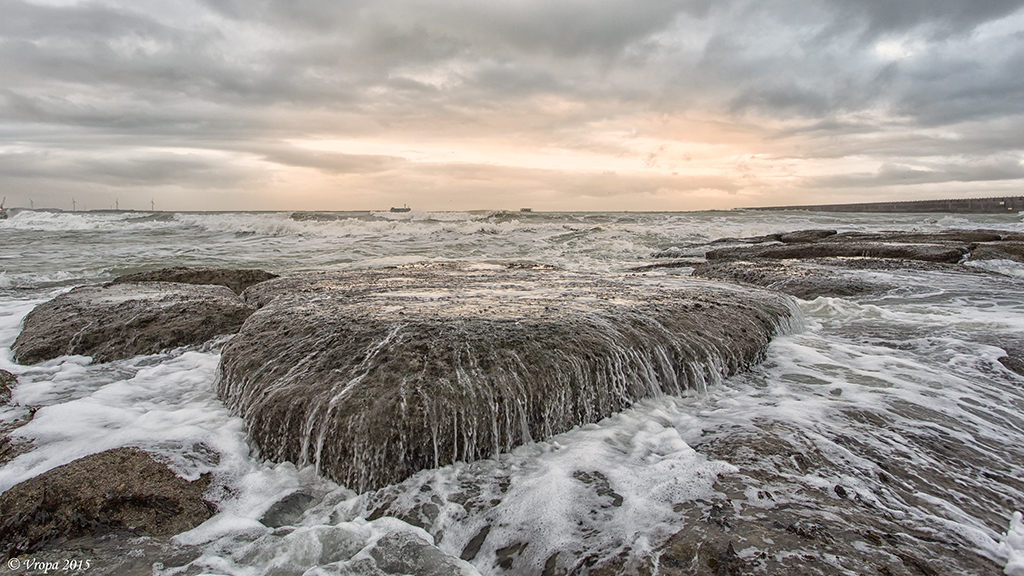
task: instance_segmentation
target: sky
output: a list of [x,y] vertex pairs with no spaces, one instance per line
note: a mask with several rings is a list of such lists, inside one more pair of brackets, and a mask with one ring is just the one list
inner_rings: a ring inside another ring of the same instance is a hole
[[184,210],[374,210],[407,204],[415,209],[676,210],[1024,195],[1024,0],[375,0],[0,0],[0,194],[10,206]]

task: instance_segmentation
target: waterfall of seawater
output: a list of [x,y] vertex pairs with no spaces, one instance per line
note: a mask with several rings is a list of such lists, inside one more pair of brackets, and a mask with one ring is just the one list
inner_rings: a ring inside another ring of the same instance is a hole
[[251,317],[240,335],[225,348],[221,366],[220,395],[247,420],[254,441],[268,458],[312,465],[336,481],[357,490],[373,489],[401,480],[421,469],[490,457],[536,439],[542,439],[623,410],[642,398],[703,388],[760,360],[771,337],[790,324],[795,306],[785,298],[766,293],[697,283],[670,289],[637,279],[616,281],[562,272],[495,271],[470,273],[460,269],[397,269],[384,273],[402,279],[400,292],[379,287],[365,292],[366,274],[348,273],[332,278],[333,287],[297,295],[282,294]]

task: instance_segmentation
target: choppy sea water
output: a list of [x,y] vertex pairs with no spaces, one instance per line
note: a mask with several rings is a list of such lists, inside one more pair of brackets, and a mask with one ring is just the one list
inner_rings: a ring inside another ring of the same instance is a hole
[[[1016,511],[1024,510],[1024,378],[999,362],[1008,348],[1024,346],[1024,267],[1010,262],[988,262],[984,276],[913,270],[870,273],[901,287],[886,294],[800,301],[803,329],[775,339],[762,366],[682,397],[652,398],[606,420],[519,448],[495,459],[428,470],[376,494],[358,494],[317,477],[313,470],[264,461],[248,446],[244,424],[219,401],[213,387],[219,355],[217,344],[93,366],[84,357],[65,357],[33,366],[14,365],[10,347],[31,307],[77,285],[108,281],[121,274],[172,266],[256,267],[279,273],[365,268],[420,262],[535,263],[615,275],[650,262],[652,253],[697,242],[811,228],[845,231],[992,229],[1024,232],[1023,217],[742,212],[664,213],[56,213],[21,211],[0,225],[0,367],[19,376],[13,406],[0,409],[0,423],[35,416],[15,433],[33,448],[0,468],[0,490],[89,453],[131,444],[162,455],[186,478],[213,471],[218,515],[174,542],[198,548],[187,568],[157,566],[166,573],[297,574],[359,574],[375,541],[402,534],[459,558],[484,534],[465,569],[467,574],[540,573],[555,550],[573,550],[583,557],[613,558],[625,552],[640,557],[667,544],[689,510],[717,515],[715,502],[731,502],[734,524],[810,501],[838,518],[851,502],[914,529],[914,537],[959,544],[1012,574],[1024,574],[1024,528]],[[275,501],[302,488],[314,499],[294,530],[271,530],[257,521]],[[753,565],[762,561],[763,544],[750,539],[735,552]],[[690,272],[684,268],[648,271],[667,283]]]

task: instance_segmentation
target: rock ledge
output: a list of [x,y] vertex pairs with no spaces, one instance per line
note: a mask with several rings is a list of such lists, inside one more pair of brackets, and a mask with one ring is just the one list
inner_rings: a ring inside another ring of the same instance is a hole
[[308,275],[272,280],[249,289],[243,296],[250,302],[263,305],[224,348],[218,385],[221,398],[245,419],[252,439],[268,459],[317,464],[321,473],[360,492],[399,481],[422,469],[477,459],[608,416],[645,396],[677,393],[736,372],[760,360],[771,336],[789,324],[792,303],[786,296],[697,280],[680,287],[663,287],[644,278],[613,278],[538,269],[479,270],[449,266],[415,266],[382,270]]
[[91,455],[51,470],[17,485],[0,495],[0,552],[10,557],[33,552],[48,546],[59,545],[69,539],[85,536],[95,537],[111,531],[124,531],[153,536],[170,536],[193,528],[212,516],[212,506],[201,498],[211,479],[207,476],[192,482],[182,479],[147,453],[137,448],[120,448]]
[[85,286],[76,288],[36,307],[25,319],[23,329],[12,347],[15,361],[21,364],[34,364],[63,355],[78,354],[92,356],[95,362],[105,362],[187,345],[198,345],[218,335],[235,333],[253,310],[227,287],[162,283],[126,283],[103,286]]

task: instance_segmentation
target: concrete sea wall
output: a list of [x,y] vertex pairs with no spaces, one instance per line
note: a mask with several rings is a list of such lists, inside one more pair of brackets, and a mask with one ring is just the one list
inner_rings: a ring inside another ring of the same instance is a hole
[[1024,196],[1004,197],[913,201],[818,205],[763,207],[753,207],[744,209],[763,211],[801,210],[831,212],[865,212],[878,213],[893,212],[897,213],[920,212],[964,213],[1011,213],[1024,211]]

